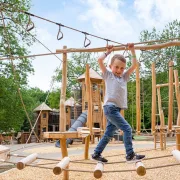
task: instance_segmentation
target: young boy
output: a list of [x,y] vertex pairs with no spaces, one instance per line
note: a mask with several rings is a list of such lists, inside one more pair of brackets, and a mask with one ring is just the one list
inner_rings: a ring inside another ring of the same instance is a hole
[[104,107],[104,113],[106,117],[107,121],[107,125],[106,130],[104,135],[98,144],[94,151],[94,154],[92,155],[92,159],[103,162],[107,162],[108,160],[101,156],[101,154],[108,143],[113,137],[115,130],[120,129],[124,132],[123,139],[126,152],[126,160],[129,162],[135,162],[140,160],[144,158],[146,156],[142,155],[139,155],[135,154],[133,150],[132,139],[132,130],[130,126],[126,120],[124,119],[120,113],[121,108],[122,109],[126,109],[127,107],[127,83],[129,79],[129,77],[133,72],[135,70],[137,61],[135,53],[134,44],[128,44],[128,48],[131,52],[132,56],[132,64],[130,68],[126,71],[124,73],[124,71],[126,67],[126,60],[123,55],[118,54],[114,55],[111,60],[111,62],[109,66],[111,70],[112,71],[108,71],[105,66],[103,62],[104,59],[112,52],[113,48],[113,46],[108,46],[107,48],[107,52],[102,54],[98,59],[98,62],[103,75],[103,77],[106,86],[104,104],[103,109]]

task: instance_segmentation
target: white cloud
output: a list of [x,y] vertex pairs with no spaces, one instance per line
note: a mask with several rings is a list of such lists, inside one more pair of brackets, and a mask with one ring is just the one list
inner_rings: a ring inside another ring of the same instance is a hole
[[120,10],[120,7],[123,7],[123,1],[115,0],[110,0],[112,1],[106,0],[88,0],[86,6],[87,4],[89,9],[79,16],[80,19],[86,21],[91,21],[92,25],[94,29],[97,34],[101,35],[101,37],[105,37],[111,39],[115,39],[120,42],[120,41],[124,41],[127,42],[127,40],[128,36],[132,34],[133,30],[130,24],[127,19],[123,15]]
[[180,19],[180,10],[179,12],[180,6],[180,1],[178,0],[145,0],[147,1],[141,0],[135,0],[134,3],[134,7],[136,11],[137,15],[137,16],[147,28],[154,27],[154,26],[157,28],[163,28],[165,24],[172,21],[176,19]]
[[[39,87],[43,90],[49,90],[51,81],[54,74],[54,70],[60,65],[61,61],[56,58],[55,56],[51,55],[49,56],[45,56],[35,57],[35,58],[32,62],[33,68],[34,66],[35,71],[34,75],[30,75],[28,81],[29,79],[29,85],[32,87]],[[57,50],[53,48],[56,47],[58,47],[58,42],[56,39],[47,29],[37,28],[36,31],[37,31],[36,36],[37,34],[37,39],[41,41],[44,44],[53,52],[54,52]],[[30,50],[33,54],[37,54],[50,53],[49,51],[45,49],[42,45],[37,42],[30,48]],[[61,60],[61,55],[59,55],[58,56]]]

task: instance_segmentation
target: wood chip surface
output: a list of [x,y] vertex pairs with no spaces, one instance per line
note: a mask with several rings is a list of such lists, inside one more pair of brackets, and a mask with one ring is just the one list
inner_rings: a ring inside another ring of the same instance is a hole
[[[121,172],[103,173],[101,180],[180,180],[180,163],[179,165],[161,168],[158,168],[147,170],[145,176],[139,176],[135,171]],[[14,168],[0,174],[0,180],[55,180],[59,180],[63,179],[63,173],[59,175],[54,175],[52,169],[45,169],[34,167],[26,167],[25,169],[21,170]],[[150,160],[143,160],[144,167],[155,167],[163,165],[167,165],[171,164],[178,163],[176,159],[172,155],[171,157],[159,158],[154,159]],[[159,150],[139,149],[135,149],[135,151],[146,155],[146,158],[157,157],[159,156],[170,155],[174,147],[168,147],[167,149],[162,151],[158,149]],[[124,161],[125,159],[124,150],[113,150],[112,146],[112,150],[102,154],[111,162]],[[130,170],[135,169],[135,164],[119,163],[115,164],[104,164],[104,171]],[[69,180],[95,180],[93,173],[85,172],[74,172],[70,171],[69,174]],[[79,163],[79,164],[71,162],[69,166],[70,169],[83,170],[90,171],[94,171],[96,164],[85,164]],[[54,168],[57,162],[45,160],[41,160],[35,165],[41,164],[45,164],[44,167]],[[81,155],[73,156],[69,156],[71,160],[81,160],[81,162],[95,162],[90,160],[83,160],[83,154]],[[33,149],[30,153],[41,151],[43,150],[39,149]],[[43,151],[48,152],[53,149],[48,148]],[[55,163],[53,164],[46,164],[48,163]]]

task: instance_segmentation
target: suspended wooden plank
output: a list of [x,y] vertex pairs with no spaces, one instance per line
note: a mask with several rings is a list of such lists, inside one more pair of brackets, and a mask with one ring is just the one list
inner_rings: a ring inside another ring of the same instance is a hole
[[18,161],[17,165],[17,169],[21,170],[25,168],[25,166],[31,163],[37,159],[38,154],[36,153],[34,153],[24,158],[19,161]]
[[69,157],[65,157],[56,165],[57,166],[53,168],[53,173],[56,175],[58,175],[62,173],[63,169],[64,169],[68,166],[70,162],[70,158]]
[[97,179],[101,178],[103,173],[104,168],[104,164],[102,162],[98,162],[95,168],[94,173],[94,177]]
[[135,163],[136,171],[139,176],[144,176],[146,174],[146,170],[143,163],[140,161]]
[[176,160],[180,163],[180,151],[178,150],[173,150],[172,153]]

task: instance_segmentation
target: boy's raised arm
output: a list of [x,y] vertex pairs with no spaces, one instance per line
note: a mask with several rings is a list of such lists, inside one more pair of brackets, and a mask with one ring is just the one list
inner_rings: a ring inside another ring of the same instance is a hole
[[133,43],[129,43],[128,45],[128,49],[131,51],[132,57],[132,63],[131,67],[127,70],[128,75],[131,75],[134,71],[136,68],[137,62],[136,55],[134,47],[134,44]]
[[107,51],[101,55],[98,59],[99,66],[103,74],[106,72],[106,66],[104,64],[104,59],[112,52],[113,48],[113,46],[111,45],[107,47]]

